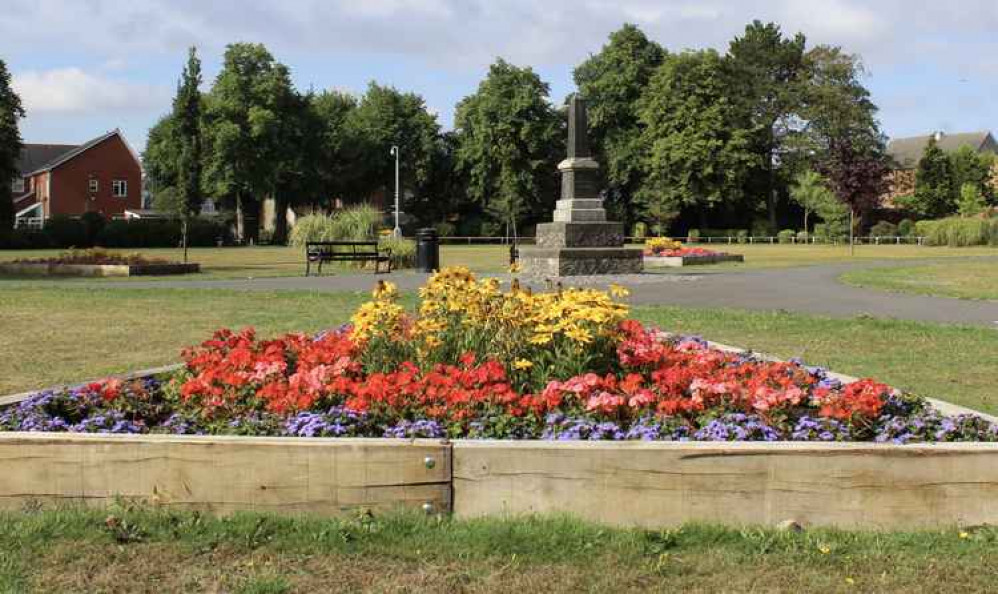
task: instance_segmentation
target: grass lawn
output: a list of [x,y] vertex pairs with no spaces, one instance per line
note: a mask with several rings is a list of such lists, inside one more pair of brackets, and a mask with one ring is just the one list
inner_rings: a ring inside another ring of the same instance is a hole
[[[906,533],[851,532],[819,530],[796,533],[757,528],[734,529],[697,525],[670,530],[611,529],[564,518],[536,517],[466,521],[399,515],[334,520],[309,517],[286,518],[264,515],[239,515],[222,519],[190,513],[113,509],[108,512],[66,510],[0,514],[0,592],[224,592],[270,594],[298,592],[646,592],[679,591],[714,592],[780,591],[789,592],[992,592],[998,575],[993,559],[998,533],[994,528]],[[121,527],[109,530],[105,522],[110,512]]]
[[849,271],[840,278],[844,282],[858,286],[890,291],[933,295],[966,299],[998,300],[998,259],[981,259],[929,264],[917,266],[907,266]]
[[[0,342],[0,394],[96,378],[103,375],[176,362],[181,348],[205,339],[218,327],[240,328],[251,324],[264,335],[288,331],[316,331],[343,323],[367,294],[290,292],[254,293],[232,291],[61,288],[57,291],[43,286],[0,286],[3,338]],[[714,340],[787,357],[802,356],[806,361],[857,376],[872,376],[905,389],[993,413],[998,412],[998,393],[993,385],[998,362],[998,338],[992,329],[873,319],[840,320],[798,314],[650,307],[636,309],[635,316],[670,330],[699,334]]]

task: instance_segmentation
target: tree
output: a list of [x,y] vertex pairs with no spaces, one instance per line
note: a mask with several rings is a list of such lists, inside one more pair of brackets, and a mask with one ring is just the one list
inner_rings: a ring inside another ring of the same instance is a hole
[[168,188],[173,188],[177,185],[179,157],[180,150],[173,111],[161,117],[149,130],[145,149],[142,154],[143,170],[149,180],[154,198],[157,193]]
[[777,190],[776,171],[785,148],[786,137],[794,132],[793,124],[801,106],[805,68],[804,60],[805,38],[800,32],[792,38],[784,37],[779,26],[773,23],[764,24],[757,20],[746,26],[744,36],[735,38],[729,45],[728,54],[732,71],[736,81],[732,86],[733,101],[739,104],[751,126],[753,149],[760,157],[752,176],[753,184],[765,198],[770,228],[777,229]]
[[[394,160],[390,155],[391,146],[399,146],[402,211],[420,211],[420,203],[425,197],[423,191],[430,178],[433,155],[438,148],[439,128],[436,117],[428,112],[423,98],[415,93],[403,93],[392,87],[371,83],[356,109],[351,112],[349,122],[353,133],[364,139],[362,158],[358,164],[363,166],[358,187],[364,193],[357,198],[366,198],[373,192],[380,189],[393,190]],[[411,189],[411,194],[404,190]]]
[[641,114],[645,137],[649,150],[643,165],[646,178],[638,197],[647,216],[677,210],[680,205],[696,209],[700,214],[702,224],[706,222],[706,213],[718,204],[741,198],[746,172],[758,164],[758,156],[751,151],[750,132],[739,124],[737,108],[728,97],[729,80],[723,59],[713,49],[670,56],[654,75],[641,102]]
[[887,159],[882,142],[878,144],[868,140],[843,137],[833,140],[828,154],[823,163],[824,173],[833,191],[840,201],[848,207],[850,219],[849,224],[849,235],[850,253],[854,254],[854,238],[857,214],[864,214],[876,206],[886,187],[886,177],[889,170]]
[[983,197],[979,186],[973,183],[965,183],[961,186],[960,193],[960,197],[958,201],[958,211],[961,217],[968,217],[981,214],[987,206],[987,203]]
[[11,87],[11,78],[4,61],[0,59],[0,233],[5,232],[13,227],[15,217],[11,181],[20,175],[17,164],[23,145],[19,129],[19,119],[24,117],[25,113],[19,97]]
[[621,219],[629,229],[638,216],[638,207],[634,198],[643,180],[642,161],[646,148],[642,141],[643,125],[640,118],[640,100],[657,68],[661,65],[667,53],[660,45],[648,39],[636,25],[625,24],[622,28],[612,33],[607,44],[596,54],[591,56],[574,69],[574,80],[582,96],[586,98],[590,138],[595,158],[600,162],[605,191],[605,206],[616,221]]
[[953,186],[962,192],[962,187],[966,184],[973,184],[986,199],[993,197],[992,189],[988,183],[995,158],[993,153],[979,153],[968,145],[963,145],[950,155]]
[[952,164],[949,158],[938,145],[935,137],[931,137],[925,148],[917,166],[914,197],[910,204],[915,209],[918,215],[933,218],[945,216],[953,213],[956,209],[956,200],[957,190],[954,186],[954,178]]
[[188,57],[173,105],[173,118],[176,123],[175,129],[179,151],[175,186],[178,196],[177,204],[182,225],[182,238],[185,263],[187,258],[189,220],[199,212],[203,201],[201,188],[202,166],[202,123],[200,86],[201,82],[201,62],[197,55],[195,47],[190,47]]
[[234,199],[237,221],[237,236],[241,239],[255,240],[259,229],[257,218],[259,202],[264,196],[275,191],[284,154],[288,147],[281,123],[295,94],[287,67],[277,62],[262,44],[237,43],[227,46],[222,66],[209,95],[205,96],[206,136],[208,147],[208,165],[205,173],[212,193]]
[[313,159],[317,166],[320,186],[315,206],[331,207],[331,200],[364,196],[364,158],[370,151],[365,144],[367,139],[355,130],[353,114],[359,103],[353,95],[337,91],[325,91],[310,97],[311,109],[319,137],[319,148]]
[[835,202],[836,198],[827,185],[825,181],[817,171],[808,170],[796,176],[795,185],[790,188],[790,198],[804,210],[803,228],[805,233],[809,232],[808,220],[810,215],[819,212],[829,213],[829,204]]
[[548,210],[555,196],[554,185],[557,163],[562,149],[561,118],[548,103],[549,86],[529,68],[520,68],[499,59],[491,67],[475,93],[461,100],[456,107],[455,124],[457,139],[456,164],[468,178],[468,195],[489,211],[499,223],[515,231],[524,218]]

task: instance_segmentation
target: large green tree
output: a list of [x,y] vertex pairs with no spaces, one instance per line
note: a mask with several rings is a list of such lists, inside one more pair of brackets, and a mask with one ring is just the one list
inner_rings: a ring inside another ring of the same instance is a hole
[[19,121],[25,114],[20,99],[11,86],[11,77],[4,61],[0,59],[0,233],[13,228],[15,215],[10,181],[20,174],[17,167],[17,162],[23,146],[19,128]]
[[236,43],[227,46],[222,67],[206,100],[205,110],[208,147],[207,181],[214,194],[231,198],[235,205],[237,221],[237,236],[245,241],[257,238],[259,227],[259,203],[266,196],[275,192],[280,181],[281,166],[289,149],[289,136],[281,122],[296,102],[288,68],[276,60],[262,44]]
[[641,114],[646,142],[649,148],[644,164],[646,179],[638,194],[645,214],[675,212],[682,206],[699,213],[701,225],[706,225],[709,212],[726,201],[738,200],[742,195],[747,172],[758,164],[759,155],[752,151],[751,131],[741,125],[739,108],[729,98],[730,80],[724,59],[714,49],[699,51],[691,51],[669,57],[654,75],[641,102]]
[[319,137],[319,150],[313,157],[319,178],[320,189],[316,196],[314,206],[331,207],[334,200],[350,201],[365,197],[365,181],[363,177],[366,169],[364,161],[369,149],[365,145],[367,139],[357,131],[353,114],[359,102],[353,95],[335,90],[322,92],[311,96],[311,110]]
[[387,197],[394,193],[394,159],[390,154],[391,146],[398,146],[400,150],[400,192],[402,210],[418,216],[423,202],[427,197],[424,191],[430,179],[434,155],[439,149],[439,125],[435,116],[429,113],[422,97],[414,93],[404,93],[390,86],[383,86],[372,81],[357,107],[350,114],[349,123],[352,133],[363,139],[364,154],[357,164],[360,182],[357,187],[364,193],[358,198],[365,198],[374,191],[384,189]]
[[794,124],[801,107],[805,72],[804,55],[806,38],[799,32],[792,38],[784,37],[779,26],[773,23],[764,24],[757,20],[746,26],[743,36],[734,39],[729,45],[728,54],[732,76],[731,96],[743,111],[752,135],[753,151],[760,157],[750,179],[751,191],[764,197],[770,229],[777,229],[778,171],[788,138],[796,129]]
[[605,206],[615,220],[621,220],[629,227],[639,217],[638,206],[634,199],[643,180],[642,163],[646,147],[643,143],[643,124],[640,117],[640,101],[653,75],[667,54],[660,45],[648,39],[636,25],[625,24],[622,28],[612,33],[607,44],[596,54],[590,57],[574,69],[574,82],[587,102],[591,145],[600,164],[605,188]]
[[969,184],[975,187],[981,194],[986,201],[994,198],[994,190],[989,183],[992,168],[995,162],[995,155],[991,153],[980,153],[968,145],[963,145],[950,155],[951,166],[953,178],[953,187],[962,190],[964,185]]
[[930,137],[916,168],[915,193],[906,206],[922,217],[935,218],[949,215],[956,211],[959,187],[955,183],[952,163],[948,155],[939,147],[935,137]]
[[561,116],[548,103],[549,86],[530,68],[519,68],[500,59],[490,67],[488,74],[475,93],[458,102],[455,114],[455,125],[457,136],[457,164],[468,177],[468,195],[489,211],[501,225],[509,225],[512,230],[526,218],[549,211],[555,197],[556,165],[562,154]]

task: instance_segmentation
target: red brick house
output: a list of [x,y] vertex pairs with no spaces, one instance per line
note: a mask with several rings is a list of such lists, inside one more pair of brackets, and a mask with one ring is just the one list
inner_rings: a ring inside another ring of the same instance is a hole
[[37,224],[54,215],[78,216],[90,211],[99,212],[108,218],[123,216],[126,209],[140,209],[142,205],[142,179],[140,159],[117,128],[116,129],[81,145],[26,144],[22,150],[18,165],[21,176],[12,180],[14,207],[18,225]]

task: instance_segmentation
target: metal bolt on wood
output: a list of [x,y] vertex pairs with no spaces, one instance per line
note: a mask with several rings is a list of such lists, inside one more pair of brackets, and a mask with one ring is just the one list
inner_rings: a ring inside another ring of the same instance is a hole
[[427,514],[432,514],[434,511],[434,507],[432,503],[430,502],[425,502],[422,506],[422,510]]
[[435,467],[436,463],[435,459],[430,456],[428,456],[424,458],[424,466],[428,469],[432,469]]

